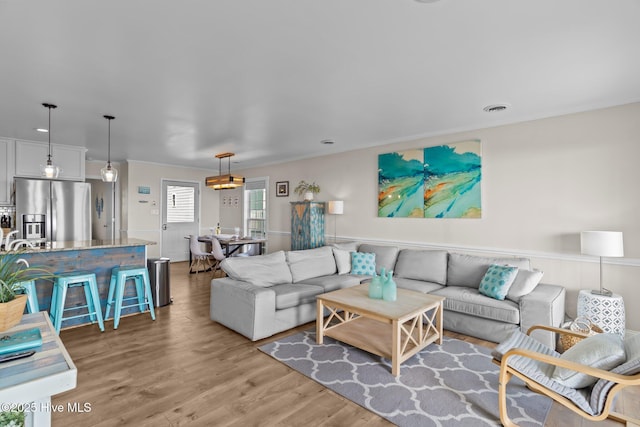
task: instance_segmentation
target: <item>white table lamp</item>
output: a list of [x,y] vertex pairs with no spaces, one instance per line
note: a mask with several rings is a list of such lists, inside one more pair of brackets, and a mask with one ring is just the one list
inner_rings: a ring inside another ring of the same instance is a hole
[[[337,201],[329,201],[328,204],[328,214],[333,215],[342,215],[344,212],[344,202],[340,200],[335,200]],[[335,218],[334,221],[334,243],[336,242],[337,238],[336,227],[337,229],[336,223],[337,225],[337,218]]]
[[585,255],[591,255],[600,257],[600,287],[599,291],[595,290],[592,293],[605,296],[611,296],[612,292],[602,286],[602,257],[624,257],[623,242],[623,236],[622,232],[606,231],[585,231],[581,233],[581,253]]

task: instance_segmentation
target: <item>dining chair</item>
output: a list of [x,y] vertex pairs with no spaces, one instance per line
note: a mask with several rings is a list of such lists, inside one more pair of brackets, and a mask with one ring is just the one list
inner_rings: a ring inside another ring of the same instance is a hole
[[[204,271],[205,271],[213,267],[212,259],[215,259],[213,254],[203,250],[199,241],[198,240],[198,236],[190,235],[190,248],[192,259],[189,270],[193,271],[194,266],[196,275],[200,270],[201,266]],[[218,239],[211,239],[214,240]]]
[[212,268],[213,272],[213,276],[215,277],[216,271],[221,270],[220,265],[221,261],[225,259],[226,257],[223,250],[221,245],[217,238],[213,237],[211,240],[212,249],[211,254],[214,258],[214,264]]

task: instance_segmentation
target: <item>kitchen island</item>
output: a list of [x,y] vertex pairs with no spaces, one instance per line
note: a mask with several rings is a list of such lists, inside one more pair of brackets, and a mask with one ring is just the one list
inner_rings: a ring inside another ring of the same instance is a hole
[[[111,274],[111,269],[117,266],[130,265],[146,266],[147,256],[146,246],[156,244],[153,242],[131,238],[125,239],[64,242],[50,242],[44,246],[30,249],[21,256],[32,266],[42,267],[55,274],[74,272],[93,272],[96,276],[102,310],[104,314],[107,299]],[[49,280],[37,280],[36,285],[40,310],[49,311],[53,286],[53,282]],[[84,293],[79,290],[73,290],[68,293],[65,307],[85,305]],[[63,321],[62,328],[66,327],[90,323],[89,317]],[[132,281],[125,291],[125,297],[135,294]],[[137,307],[130,307],[122,311],[123,315],[134,313],[139,311]]]

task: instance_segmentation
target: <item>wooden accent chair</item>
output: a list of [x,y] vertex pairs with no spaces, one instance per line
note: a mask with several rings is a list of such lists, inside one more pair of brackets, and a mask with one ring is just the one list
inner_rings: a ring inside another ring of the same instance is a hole
[[[586,339],[592,338],[585,334],[548,326],[537,325],[530,328],[526,334],[518,331],[493,351],[494,362],[500,366],[499,383],[499,411],[502,424],[507,427],[516,426],[509,418],[507,412],[507,384],[514,375],[522,380],[531,390],[545,395],[588,420],[599,421],[609,418],[631,426],[640,425],[640,420],[612,411],[612,406],[615,395],[625,387],[640,385],[640,334],[626,339],[624,343],[626,361],[609,371],[592,367],[561,358],[559,353],[547,347],[530,337],[532,331],[539,329]],[[597,378],[595,385],[577,389],[569,387],[555,380],[551,375],[557,367],[565,368]]]

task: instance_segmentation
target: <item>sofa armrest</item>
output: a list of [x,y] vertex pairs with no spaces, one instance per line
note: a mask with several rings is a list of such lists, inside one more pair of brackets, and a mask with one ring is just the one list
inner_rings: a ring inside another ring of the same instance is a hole
[[[566,291],[564,287],[556,285],[544,284],[540,284],[530,293],[522,297],[519,304],[520,310],[520,328],[522,332],[526,333],[530,327],[539,324],[559,327],[564,320],[565,312],[565,303]],[[552,349],[556,349],[556,335],[552,332],[540,330],[536,330],[531,334],[534,338]]]
[[221,278],[211,280],[210,311],[210,319],[222,324],[254,341],[272,335],[271,328],[276,309],[275,292],[268,287],[259,287],[247,282],[235,280],[230,278]]

